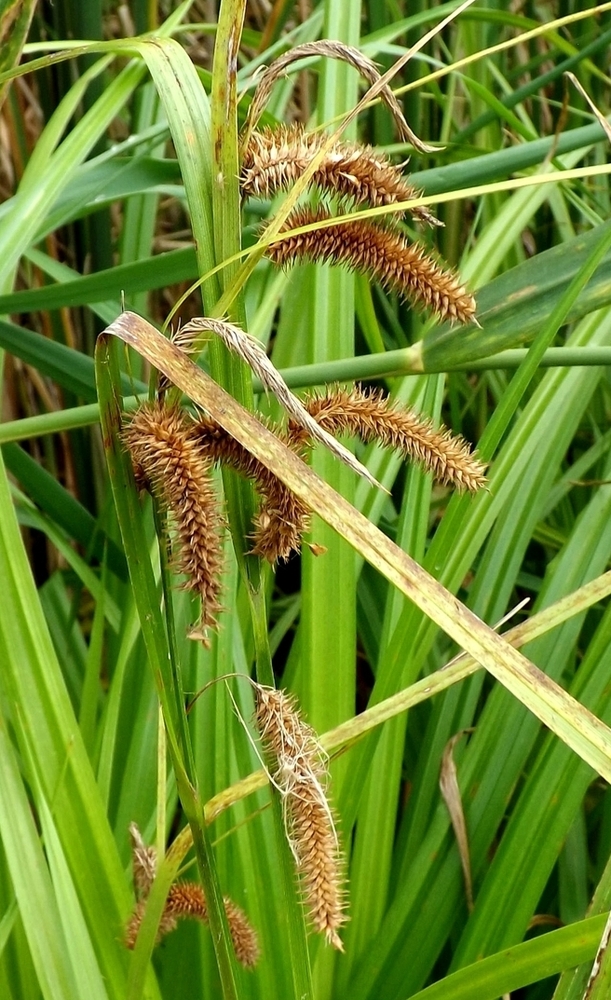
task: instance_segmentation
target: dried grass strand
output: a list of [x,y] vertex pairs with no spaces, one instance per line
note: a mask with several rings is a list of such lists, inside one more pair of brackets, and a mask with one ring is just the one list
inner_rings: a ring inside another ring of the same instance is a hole
[[203,332],[211,332],[219,336],[227,348],[243,360],[261,381],[265,389],[273,392],[290,416],[307,430],[312,438],[321,443],[337,458],[372,485],[381,486],[368,470],[356,459],[352,453],[330,435],[313,420],[298,398],[291,392],[279,372],[268,357],[262,344],[257,340],[232,323],[208,317],[199,317],[192,320],[182,328],[180,335],[174,342],[181,346],[190,338],[197,337]]
[[[373,62],[357,49],[339,41],[331,40],[319,40],[298,45],[273,61],[260,75],[249,109],[243,131],[246,147],[250,136],[268,101],[276,81],[282,77],[289,66],[296,61],[305,57],[320,56],[342,60],[353,66],[371,86],[381,81],[381,75]],[[400,105],[391,88],[386,84],[379,93],[379,97],[389,110],[396,124],[400,136],[403,141],[410,144],[420,152],[434,152],[435,148],[419,139],[407,123]]]
[[132,853],[132,867],[134,886],[137,898],[142,899],[148,897],[156,872],[156,861],[157,853],[154,847],[145,845],[137,824],[131,823],[129,829]]
[[306,259],[342,265],[369,275],[388,289],[396,292],[416,306],[431,309],[440,319],[465,323],[475,321],[476,303],[454,272],[445,269],[417,243],[409,243],[399,232],[363,219],[339,222],[306,232],[291,235],[290,230],[332,221],[332,216],[326,208],[320,206],[316,208],[299,207],[290,214],[281,227],[280,232],[288,234],[267,247],[266,254],[274,263],[284,267]]
[[[365,203],[375,207],[409,201],[418,197],[419,193],[402,175],[400,169],[370,147],[336,141],[326,153],[312,176],[312,184],[331,195],[339,195],[352,205]],[[273,197],[277,192],[289,190],[323,149],[329,138],[323,133],[307,133],[301,124],[294,124],[252,133],[244,156],[240,181],[243,194],[258,197]],[[442,225],[426,207],[417,206],[409,210],[412,215],[422,221],[435,225]]]
[[327,776],[326,757],[313,730],[301,718],[294,698],[279,690],[256,685],[256,721],[264,749],[270,760],[273,782],[281,793],[288,840],[295,858],[304,902],[314,929],[325,936],[329,944],[343,952],[339,931],[346,920],[345,908],[346,904],[342,862],[332,813],[326,795]]
[[131,454],[137,480],[151,489],[172,516],[175,534],[173,549],[176,571],[186,576],[185,588],[199,595],[202,605],[200,623],[193,635],[206,642],[208,628],[217,628],[217,616],[221,606],[219,600],[223,567],[221,540],[222,519],[216,494],[211,481],[211,462],[199,448],[191,419],[185,411],[157,402],[145,404],[136,411],[123,434],[123,440]]

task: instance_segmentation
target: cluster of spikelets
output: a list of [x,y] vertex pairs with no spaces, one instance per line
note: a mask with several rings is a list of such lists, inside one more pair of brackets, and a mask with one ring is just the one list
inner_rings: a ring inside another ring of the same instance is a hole
[[[157,853],[154,847],[145,845],[136,824],[132,822],[130,829],[133,877],[137,903],[126,928],[125,939],[126,946],[132,950],[135,946],[138,934],[143,919],[147,901],[157,869]],[[181,881],[173,883],[169,890],[157,932],[157,943],[167,934],[175,929],[179,919],[195,919],[208,924],[208,914],[205,896],[200,885],[191,882]],[[244,911],[226,896],[224,902],[227,919],[236,957],[245,968],[252,968],[257,962],[260,954],[257,936]]]
[[[333,947],[343,951],[339,931],[346,920],[345,868],[338,841],[333,814],[327,799],[327,758],[313,729],[302,720],[294,698],[282,691],[252,682],[255,692],[255,721],[265,754],[271,783],[281,796],[287,838],[294,857],[304,904],[314,931],[323,934]],[[157,868],[157,853],[154,847],[145,845],[137,825],[130,824],[133,879],[137,902],[126,926],[125,943],[130,950],[135,947]],[[175,929],[180,919],[195,919],[208,924],[207,902],[201,886],[193,882],[177,881],[170,886],[157,931],[156,942]],[[257,936],[244,911],[226,896],[224,906],[236,957],[244,967],[251,968],[257,963],[260,953]]]
[[[401,210],[374,220],[357,219],[335,222],[331,211],[322,204],[316,207],[300,206],[289,213],[280,230],[279,238],[267,247],[267,256],[278,265],[286,266],[305,260],[339,264],[366,274],[389,290],[397,293],[413,305],[430,309],[439,319],[466,323],[475,319],[476,303],[457,275],[439,262],[420,244],[411,242],[392,221],[400,217]],[[402,175],[400,169],[370,147],[335,140],[328,149],[328,136],[308,133],[299,124],[251,133],[243,157],[240,186],[244,195],[271,197],[280,191],[288,191],[316,159],[311,182],[323,196],[331,197],[341,211],[348,211],[356,205],[373,207],[397,205],[417,199],[418,192]],[[425,208],[414,206],[408,210],[419,221],[438,225],[434,216]],[[291,235],[294,230],[313,226],[306,231]]]
[[324,934],[329,944],[341,951],[343,946],[338,932],[346,920],[345,910],[344,869],[332,812],[326,796],[327,778],[326,758],[314,731],[301,718],[293,698],[280,690],[256,685],[256,721],[270,769],[270,778],[281,797],[287,835],[297,868],[303,900],[313,928],[318,933]]
[[[175,570],[186,577],[185,587],[201,598],[202,608],[200,626],[192,635],[205,640],[208,629],[215,626],[220,605],[222,566],[221,532],[223,517],[211,477],[214,464],[222,462],[253,482],[260,499],[253,527],[253,552],[273,564],[300,550],[302,537],[309,527],[309,510],[295,494],[211,418],[193,419],[187,411],[159,401],[139,407],[124,433],[124,440],[130,452],[138,485],[151,491],[171,516],[174,528]],[[485,484],[484,466],[471,452],[467,442],[408,409],[398,407],[380,392],[354,388],[350,391],[336,388],[304,400],[304,408],[320,427],[334,435],[348,432],[367,442],[376,442],[399,451],[405,459],[419,461],[439,482],[474,492]],[[285,429],[273,428],[280,440],[304,458],[312,441],[309,430],[292,418]]]

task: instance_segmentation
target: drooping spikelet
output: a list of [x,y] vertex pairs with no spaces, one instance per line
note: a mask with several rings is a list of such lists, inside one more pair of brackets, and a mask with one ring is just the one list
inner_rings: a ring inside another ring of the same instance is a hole
[[280,690],[256,685],[256,721],[264,748],[270,759],[272,780],[282,797],[287,835],[296,862],[305,904],[315,931],[325,934],[327,940],[335,949],[344,950],[338,931],[346,921],[342,863],[333,818],[326,796],[327,773],[324,754],[313,730],[303,722],[292,698]]
[[229,897],[225,896],[223,900],[236,957],[245,968],[253,968],[258,962],[260,955],[260,950],[257,935],[244,910],[232,901]]
[[[340,264],[369,275],[389,290],[393,290],[417,306],[431,309],[440,319],[466,323],[475,318],[476,302],[453,272],[446,270],[419,245],[410,243],[397,231],[362,220],[339,222],[321,229],[285,237],[267,248],[266,255],[278,265],[290,265],[302,260],[309,260]],[[303,207],[293,211],[282,226],[280,233],[333,219],[327,209],[320,206],[315,209]]]
[[[337,141],[326,153],[312,177],[312,183],[329,194],[341,196],[353,204],[366,203],[374,207],[407,201],[418,197],[418,192],[402,175],[400,169],[370,147]],[[257,197],[271,197],[280,191],[288,191],[309,166],[329,139],[324,133],[307,133],[299,123],[252,133],[244,157],[240,182],[243,193]],[[426,208],[420,206],[409,210],[416,218],[432,224],[440,224]]]
[[185,588],[196,592],[201,598],[202,607],[199,632],[193,633],[207,642],[207,629],[216,626],[216,617],[220,608],[219,597],[222,568],[222,554],[220,534],[222,521],[217,498],[210,478],[211,462],[199,448],[192,420],[185,411],[159,403],[147,404],[138,409],[124,433],[124,440],[130,452],[138,479],[152,490],[171,514],[174,522],[178,551],[175,556],[176,570],[187,577]]
[[[419,415],[409,408],[398,408],[383,392],[355,387],[349,391],[338,388],[320,396],[315,396],[305,401],[306,408],[319,423],[332,433],[348,432],[359,436],[363,442],[376,442],[400,451],[405,458],[422,463],[440,483],[453,485],[459,490],[476,491],[486,484],[485,467],[472,453],[468,443],[445,428],[436,428],[430,420]],[[289,426],[289,438],[294,448],[303,443],[303,430],[292,422]]]
[[[209,419],[202,419],[196,425],[196,432],[199,445],[215,462],[221,461],[252,481],[260,497],[260,505],[254,521],[252,554],[263,557],[273,565],[280,560],[287,560],[289,556],[300,549],[302,535],[309,529],[309,509],[282,481],[217,424]],[[300,444],[296,443],[293,450],[302,452]],[[279,437],[284,436],[276,430]]]
[[[138,901],[126,928],[125,939],[126,946],[130,949],[134,948],[143,918],[147,900],[156,870],[156,849],[144,845],[136,823],[130,825],[132,848],[134,881]],[[169,890],[157,933],[157,943],[168,933],[175,929],[179,919],[193,918],[208,924],[208,911],[204,892],[198,884],[183,881],[174,883]],[[227,919],[237,960],[249,969],[256,964],[260,954],[257,936],[243,910],[226,896],[224,902]]]

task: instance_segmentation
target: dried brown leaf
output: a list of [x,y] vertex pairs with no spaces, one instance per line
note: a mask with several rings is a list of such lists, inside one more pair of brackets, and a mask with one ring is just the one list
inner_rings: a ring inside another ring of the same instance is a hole
[[449,813],[456,839],[462,866],[465,885],[465,893],[469,912],[473,911],[473,894],[470,855],[466,823],[455,763],[453,754],[456,744],[468,730],[464,730],[454,735],[447,743],[443,753],[439,781],[441,793]]
[[[381,81],[381,75],[373,62],[357,49],[342,42],[333,40],[321,40],[302,44],[293,48],[276,59],[260,74],[249,110],[243,132],[246,147],[250,136],[268,101],[276,81],[284,75],[287,68],[296,61],[305,57],[320,56],[342,60],[353,66],[371,86]],[[400,104],[389,86],[385,84],[380,91],[380,97],[390,111],[397,125],[401,139],[412,144],[419,152],[433,152],[435,148],[421,141],[407,124]]]

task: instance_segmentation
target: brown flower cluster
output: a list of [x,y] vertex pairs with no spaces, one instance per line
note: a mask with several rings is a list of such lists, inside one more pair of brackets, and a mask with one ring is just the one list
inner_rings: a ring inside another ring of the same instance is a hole
[[[413,243],[386,219],[337,221],[325,204],[316,207],[302,206],[293,210],[285,220],[276,239],[267,247],[266,254],[276,265],[287,266],[305,260],[338,264],[365,274],[418,307],[431,310],[439,319],[464,323],[475,322],[476,303],[457,275],[433,256],[419,243]],[[396,205],[415,199],[419,194],[397,167],[370,147],[339,141],[332,142],[322,133],[307,133],[300,124],[249,132],[243,155],[240,181],[243,194],[270,197],[281,191],[288,191],[310,166],[314,165],[311,182],[323,196],[333,199],[345,214],[355,205],[383,206]],[[440,224],[426,208],[415,206],[409,210],[417,220],[431,224]],[[303,227],[313,227],[302,233],[292,233]]]
[[[337,141],[327,150],[312,177],[312,183],[322,192],[337,195],[353,205],[367,204],[376,207],[409,201],[418,197],[419,193],[403,176],[400,169],[369,146]],[[243,195],[259,197],[273,197],[277,192],[289,190],[323,149],[327,140],[325,133],[307,133],[300,123],[273,129],[267,128],[259,132],[253,132],[244,156],[240,181]],[[438,220],[424,207],[416,206],[410,210],[412,216],[430,224],[439,225]]]
[[[158,402],[140,407],[123,435],[140,485],[151,490],[170,514],[174,525],[175,569],[186,576],[185,586],[201,596],[202,608],[200,627],[192,635],[206,641],[207,630],[216,625],[223,565],[220,530],[223,520],[210,475],[215,463],[223,463],[252,481],[260,498],[254,522],[252,553],[274,564],[300,550],[302,538],[309,528],[309,511],[306,505],[267,468],[210,418],[193,419],[184,410]],[[331,435],[346,433],[358,436],[364,442],[376,442],[399,451],[405,459],[420,462],[439,482],[474,492],[485,484],[485,469],[464,440],[406,408],[400,408],[381,393],[356,387],[349,391],[338,388],[304,399],[304,408],[317,425]],[[305,458],[313,440],[309,429],[293,417],[286,428],[271,428],[292,451]]]
[[295,859],[304,901],[312,924],[316,932],[325,934],[328,943],[343,952],[343,945],[338,932],[346,921],[343,865],[332,812],[326,797],[327,773],[325,756],[314,731],[301,718],[294,699],[280,690],[256,685],[256,722],[271,769],[271,779],[282,799],[287,836]]
[[[357,387],[349,391],[339,388],[319,396],[313,396],[306,403],[307,409],[320,425],[333,434],[345,432],[356,435],[365,443],[374,442],[399,451],[405,459],[418,462],[431,472],[438,482],[454,486],[460,491],[465,490],[475,492],[486,484],[485,467],[472,453],[468,443],[445,428],[435,428],[431,420],[417,414],[409,408],[399,408],[380,391]],[[289,427],[289,438],[294,445],[302,439],[302,430],[291,420]]]
[[[430,471],[439,482],[452,485],[460,491],[466,490],[475,492],[485,484],[485,466],[472,454],[468,443],[444,428],[435,428],[429,419],[423,418],[410,409],[396,407],[382,392],[356,387],[350,391],[335,389],[304,399],[304,406],[319,425],[332,434],[351,433],[365,442],[376,442],[399,451],[407,460],[417,461]],[[309,509],[276,476],[212,421],[204,419],[195,426],[201,445],[215,460],[224,462],[254,482],[261,501],[254,524],[252,553],[263,557],[273,564],[280,560],[285,561],[300,548],[302,538],[309,528]],[[273,429],[284,443],[303,458],[312,442],[306,429],[294,420],[290,420],[287,430]]]
[[205,642],[208,628],[215,625],[220,606],[219,598],[222,569],[221,531],[222,521],[218,499],[211,480],[212,460],[198,444],[194,423],[186,411],[157,402],[139,407],[124,433],[124,441],[130,451],[138,484],[151,490],[171,515],[176,536],[175,555],[175,570],[186,577],[185,588],[195,592],[201,599],[201,617],[197,633]]
[[[144,844],[137,824],[130,824],[130,834],[132,845],[132,862],[134,885],[137,897],[137,903],[126,928],[125,939],[126,947],[134,949],[143,918],[147,900],[156,873],[157,861],[156,848]],[[205,896],[200,885],[185,881],[174,883],[169,890],[157,933],[157,943],[168,933],[175,929],[179,919],[192,918],[208,924],[208,914]],[[247,968],[251,968],[257,963],[259,956],[259,947],[256,933],[243,910],[226,896],[224,902],[228,924],[237,960]]]
[[[260,500],[253,526],[253,546],[250,553],[266,559],[273,565],[279,560],[287,560],[292,553],[299,551],[302,537],[309,527],[309,511],[305,504],[264,465],[212,420],[204,419],[197,424],[198,439],[201,447],[217,461],[225,464],[253,482]],[[293,441],[278,428],[274,428],[281,440],[303,457],[306,450],[301,441]],[[301,433],[304,428],[297,424]]]
[[[186,576],[186,586],[202,598],[201,628],[193,634],[205,640],[208,629],[216,626],[222,573],[221,525],[223,521],[211,479],[213,464],[224,463],[253,482],[260,499],[253,527],[253,552],[274,564],[300,550],[302,537],[309,527],[309,508],[268,469],[210,418],[193,419],[183,410],[158,402],[140,407],[123,435],[132,457],[138,483],[151,490],[170,513],[174,526],[176,570]],[[485,484],[484,467],[464,441],[407,408],[399,408],[381,393],[356,387],[349,391],[338,388],[304,399],[304,408],[317,425],[332,435],[351,433],[365,442],[376,442],[399,451],[406,459],[419,462],[442,483],[474,492]],[[286,428],[271,428],[295,453],[305,458],[312,441],[311,432],[293,417]]]
[[[301,260],[306,260],[342,264],[353,270],[365,273],[388,289],[396,292],[417,307],[428,307],[441,319],[466,323],[474,319],[477,304],[455,273],[443,267],[419,244],[410,242],[399,232],[367,220],[334,222],[331,213],[323,206],[314,209],[307,207],[294,209],[280,229],[287,236],[267,247],[267,256],[278,265],[289,265]],[[322,228],[292,235],[292,230],[320,223],[330,223]]]

